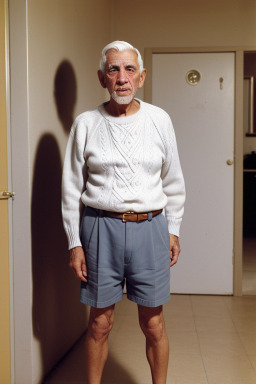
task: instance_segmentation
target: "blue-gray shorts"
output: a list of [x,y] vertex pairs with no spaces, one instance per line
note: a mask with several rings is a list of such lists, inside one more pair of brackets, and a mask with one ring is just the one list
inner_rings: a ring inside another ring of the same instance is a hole
[[156,307],[170,300],[170,242],[166,219],[161,213],[150,220],[138,222],[123,222],[119,218],[105,217],[103,211],[89,207],[85,207],[81,222],[80,235],[86,258],[88,279],[86,283],[82,282],[80,299],[82,303],[98,308],[104,308],[122,300],[124,282],[126,278],[127,298],[140,305],[148,307]]

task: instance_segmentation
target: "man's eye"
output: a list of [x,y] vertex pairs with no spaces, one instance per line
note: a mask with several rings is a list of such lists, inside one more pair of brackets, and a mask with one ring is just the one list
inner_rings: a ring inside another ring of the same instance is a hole
[[134,68],[127,68],[127,71],[130,72],[134,72]]

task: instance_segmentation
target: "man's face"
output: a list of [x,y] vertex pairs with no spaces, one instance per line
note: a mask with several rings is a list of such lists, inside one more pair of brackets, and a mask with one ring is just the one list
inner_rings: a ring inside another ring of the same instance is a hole
[[105,74],[104,76],[101,71],[98,72],[99,78],[102,86],[108,89],[109,93],[114,100],[119,104],[129,104],[133,99],[136,93],[137,89],[142,87],[144,83],[146,72],[144,69],[140,75],[137,53],[132,50],[126,50],[121,52],[114,50],[109,50],[106,55]]

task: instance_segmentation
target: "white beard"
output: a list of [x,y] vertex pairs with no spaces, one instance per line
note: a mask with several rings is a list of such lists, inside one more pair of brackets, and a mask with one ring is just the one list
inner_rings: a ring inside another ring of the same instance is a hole
[[126,96],[119,96],[115,93],[117,92],[115,91],[113,92],[112,92],[111,96],[114,100],[116,103],[125,105],[130,104],[133,99],[135,95],[135,92],[130,95]]

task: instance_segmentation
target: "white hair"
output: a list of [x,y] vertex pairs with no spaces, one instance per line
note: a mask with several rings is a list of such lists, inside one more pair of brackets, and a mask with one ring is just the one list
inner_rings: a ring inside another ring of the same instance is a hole
[[141,73],[143,69],[143,61],[140,52],[134,47],[130,44],[124,41],[115,41],[105,46],[102,51],[101,56],[100,65],[100,69],[103,74],[105,74],[105,73],[106,53],[110,50],[113,49],[117,51],[132,50],[136,52],[138,57],[138,61],[140,72]]

